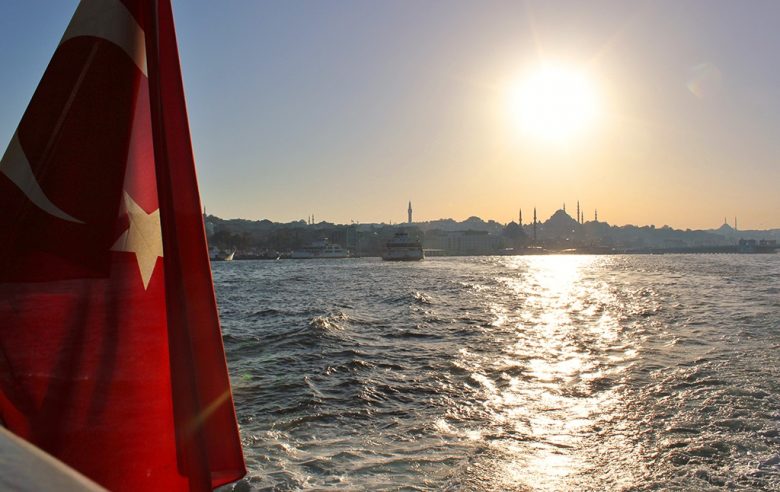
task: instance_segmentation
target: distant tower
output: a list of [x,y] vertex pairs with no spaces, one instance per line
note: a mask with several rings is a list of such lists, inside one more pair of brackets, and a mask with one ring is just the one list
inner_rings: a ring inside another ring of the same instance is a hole
[[578,200],[577,203],[577,222],[580,223],[581,223],[580,206],[580,204]]
[[597,222],[598,222],[598,213],[597,209],[595,209],[594,216],[594,221]]
[[522,214],[522,209],[520,209],[519,212],[519,224],[522,228],[523,223]]
[[562,208],[562,209],[565,214],[566,210],[566,206],[564,201]]
[[203,217],[204,227],[206,232],[207,238],[213,235],[215,231],[215,227],[213,223],[208,221],[207,218],[207,211],[205,206],[204,205],[203,212]]
[[734,227],[735,231],[738,230],[737,223],[737,218],[735,215],[734,220]]
[[537,226],[536,228],[537,220],[537,216],[536,207],[534,207],[533,218],[533,235],[534,243],[536,243],[537,237]]
[[409,201],[408,210],[408,224],[412,224],[412,215],[413,213],[411,201]]

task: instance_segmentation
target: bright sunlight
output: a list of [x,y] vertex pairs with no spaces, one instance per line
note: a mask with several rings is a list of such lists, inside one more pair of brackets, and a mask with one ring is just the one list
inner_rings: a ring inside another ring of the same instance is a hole
[[597,93],[592,82],[585,73],[572,68],[560,65],[546,65],[521,78],[510,88],[508,109],[512,118],[523,135],[536,139],[558,143],[567,142],[582,135],[594,125],[599,112],[599,105]]

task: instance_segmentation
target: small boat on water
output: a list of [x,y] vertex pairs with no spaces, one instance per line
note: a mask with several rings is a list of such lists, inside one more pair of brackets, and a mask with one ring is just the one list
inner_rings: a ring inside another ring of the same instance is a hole
[[211,261],[233,261],[236,252],[236,248],[229,252],[225,251],[220,251],[215,248],[211,248],[209,252],[209,257]]
[[334,259],[349,258],[349,252],[337,244],[331,243],[325,237],[308,246],[292,251],[291,256],[292,259],[316,259],[320,258],[325,259]]
[[421,242],[416,238],[410,237],[408,233],[404,231],[399,231],[386,243],[386,252],[381,258],[386,261],[417,261],[421,260],[425,257]]

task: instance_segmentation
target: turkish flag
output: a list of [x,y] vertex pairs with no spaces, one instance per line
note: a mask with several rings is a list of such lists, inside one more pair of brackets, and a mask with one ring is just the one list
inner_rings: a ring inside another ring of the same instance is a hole
[[245,471],[217,314],[192,153],[170,0],[82,0],[56,51],[0,163],[0,387],[0,421],[14,432],[111,490],[205,490],[240,479]]

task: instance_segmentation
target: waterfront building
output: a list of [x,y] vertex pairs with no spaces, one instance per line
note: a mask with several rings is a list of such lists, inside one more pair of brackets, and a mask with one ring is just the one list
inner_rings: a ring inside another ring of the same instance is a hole
[[470,255],[493,254],[501,247],[501,236],[491,234],[486,231],[481,231],[470,230],[466,231],[433,231],[425,235],[424,246],[425,249],[441,250],[449,255]]

